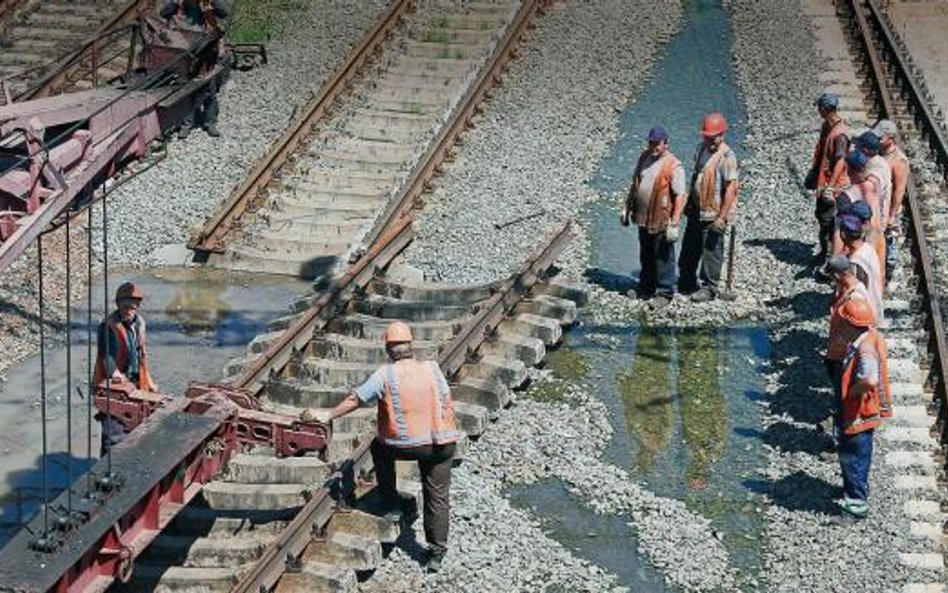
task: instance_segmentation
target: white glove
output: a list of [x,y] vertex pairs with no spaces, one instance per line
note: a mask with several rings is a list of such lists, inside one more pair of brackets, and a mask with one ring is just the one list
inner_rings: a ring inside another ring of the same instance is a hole
[[620,224],[625,227],[629,226],[630,222],[630,214],[628,208],[624,206],[620,213]]
[[666,241],[673,243],[679,239],[680,235],[680,225],[671,225],[671,224],[666,227],[665,232],[665,237]]
[[329,424],[332,418],[330,409],[306,408],[300,413],[300,420],[309,423]]

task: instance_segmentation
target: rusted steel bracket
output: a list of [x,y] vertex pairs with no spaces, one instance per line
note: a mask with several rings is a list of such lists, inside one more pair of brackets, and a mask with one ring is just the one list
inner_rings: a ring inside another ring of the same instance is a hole
[[[249,392],[226,385],[195,383],[188,388],[185,395],[186,404],[182,411],[197,415],[221,415],[218,409],[229,410],[226,421],[233,426],[235,446],[267,445],[274,449],[278,457],[293,456],[308,452],[323,452],[330,439],[330,428],[325,425],[300,421],[297,417],[266,412],[259,410],[257,400]],[[95,406],[102,413],[112,416],[131,431],[139,426],[159,409],[168,406],[177,406],[178,399],[165,395],[140,391],[129,382],[100,384],[95,394]]]
[[404,14],[413,8],[414,0],[396,0],[375,28],[362,39],[359,45],[321,90],[318,96],[306,106],[302,115],[273,146],[266,156],[259,162],[249,177],[235,190],[212,218],[207,221],[199,233],[189,241],[188,248],[200,253],[223,253],[225,238],[254,199],[276,175],[278,171],[309,135],[313,125],[325,116],[335,100],[343,94],[382,44],[399,24]]

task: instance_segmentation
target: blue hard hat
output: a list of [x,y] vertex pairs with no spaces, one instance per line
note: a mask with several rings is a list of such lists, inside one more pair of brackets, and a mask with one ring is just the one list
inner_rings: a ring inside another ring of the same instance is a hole
[[820,110],[827,109],[837,109],[839,102],[839,97],[836,93],[825,92],[819,96],[814,103]]
[[870,205],[861,199],[860,201],[853,202],[848,212],[848,213],[853,215],[860,219],[861,222],[866,222],[871,220],[873,214]]
[[647,140],[650,142],[668,141],[668,134],[665,128],[657,125],[651,128],[648,133]]
[[863,230],[863,223],[857,216],[850,214],[846,214],[839,217],[839,227],[841,234],[851,237],[862,235]]
[[866,166],[868,162],[868,157],[859,150],[852,150],[847,155],[845,161],[851,167],[857,170],[863,170]]
[[855,142],[856,148],[869,150],[874,155],[878,155],[881,149],[880,137],[873,131],[868,131],[858,136]]

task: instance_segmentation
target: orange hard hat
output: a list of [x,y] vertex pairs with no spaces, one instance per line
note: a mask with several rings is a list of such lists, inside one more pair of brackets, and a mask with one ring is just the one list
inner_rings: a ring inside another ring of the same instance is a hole
[[408,324],[401,321],[394,321],[387,327],[383,335],[383,341],[385,344],[411,342],[413,339],[411,330]]
[[840,308],[839,312],[841,317],[855,327],[869,327],[875,323],[875,315],[869,303],[865,299],[857,298],[851,298]]
[[131,282],[127,282],[120,285],[116,291],[115,298],[116,301],[123,299],[136,299],[140,300],[143,299],[143,294],[135,283]]
[[717,136],[724,133],[728,127],[727,121],[721,113],[717,112],[713,112],[706,114],[702,120],[701,133],[703,136],[710,137]]

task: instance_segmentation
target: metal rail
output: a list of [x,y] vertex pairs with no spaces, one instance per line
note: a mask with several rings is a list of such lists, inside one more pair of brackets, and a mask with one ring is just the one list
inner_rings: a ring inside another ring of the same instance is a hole
[[[883,117],[894,118],[896,113],[895,90],[891,89],[886,78],[886,66],[875,42],[880,44],[889,64],[896,72],[896,81],[900,83],[901,91],[910,103],[916,121],[928,135],[929,143],[941,165],[948,163],[945,137],[912,70],[906,67],[908,60],[874,1],[852,0],[848,0],[859,34],[859,41],[869,61],[868,75],[874,87],[880,113]],[[933,356],[933,371],[938,378],[929,378],[935,394],[935,400],[939,403],[938,422],[941,431],[940,438],[942,445],[948,444],[948,387],[945,380],[948,369],[948,346],[933,267],[923,225],[923,215],[919,203],[916,180],[911,176],[906,189],[905,201],[909,215],[909,235],[913,244],[916,267],[920,278],[919,287],[925,298],[926,326],[930,339],[929,348]]]
[[[315,534],[322,532],[330,521],[337,507],[337,500],[345,500],[354,490],[359,480],[368,475],[372,468],[370,449],[372,438],[362,440],[352,455],[301,510],[275,541],[269,545],[262,556],[230,592],[233,593],[265,593],[274,589],[289,565],[296,563]],[[497,291],[461,329],[439,355],[439,364],[446,377],[455,376],[464,364],[471,361],[480,345],[492,336],[498,325],[516,304],[528,295],[531,289],[545,274],[575,235],[570,220],[558,228],[537,248],[529,255],[519,269],[500,285]],[[406,219],[402,219],[399,224],[404,224]]]
[[432,178],[443,173],[443,162],[451,160],[451,151],[460,139],[462,133],[474,126],[473,117],[481,112],[481,105],[493,87],[500,84],[502,74],[508,69],[510,61],[516,57],[518,47],[535,16],[543,13],[550,0],[527,0],[523,4],[504,37],[497,45],[489,61],[490,67],[482,70],[472,90],[458,105],[436,139],[429,144],[429,148],[414,168],[395,198],[391,201],[363,240],[363,245],[370,245],[390,227],[420,205],[420,198],[430,188]]
[[213,217],[207,221],[199,233],[189,241],[188,247],[200,253],[223,252],[225,236],[232,230],[241,216],[270,181],[278,175],[278,171],[305,140],[317,123],[328,114],[335,101],[352,86],[353,82],[374,55],[381,51],[381,45],[400,23],[406,13],[414,7],[414,0],[397,0],[369,33],[361,41],[322,89],[317,97],[307,105],[301,116],[274,145],[270,152],[260,161],[247,179],[236,189]]
[[410,243],[413,237],[412,220],[404,219],[376,243],[342,278],[337,281],[281,335],[280,339],[254,360],[232,384],[237,387],[249,390],[255,394],[261,390],[269,377],[283,369],[295,352],[302,350],[312,338],[314,332],[324,327],[356,292],[362,289]]

